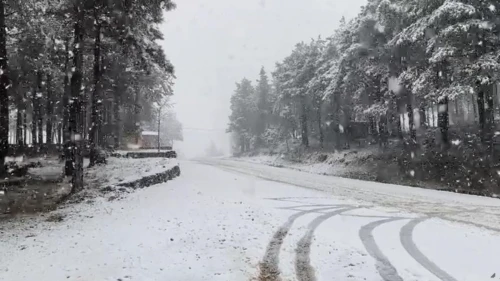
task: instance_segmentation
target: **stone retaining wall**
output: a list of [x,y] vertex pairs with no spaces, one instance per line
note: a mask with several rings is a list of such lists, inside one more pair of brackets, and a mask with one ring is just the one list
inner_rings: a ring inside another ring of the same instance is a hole
[[119,157],[130,158],[136,158],[134,159],[141,158],[177,158],[177,155],[175,151],[157,152],[143,152],[139,151],[137,152],[129,152],[125,154],[114,153],[110,155],[113,157],[121,158]]
[[129,182],[123,183],[118,184],[118,186],[127,187],[135,189],[139,189],[166,182],[169,180],[171,180],[176,177],[180,176],[180,168],[178,165],[164,172],[159,173],[154,175],[147,176],[137,180]]

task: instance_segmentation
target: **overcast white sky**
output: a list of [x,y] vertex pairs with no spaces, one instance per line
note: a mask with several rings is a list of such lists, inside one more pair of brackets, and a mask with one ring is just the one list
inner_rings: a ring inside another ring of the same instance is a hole
[[289,55],[295,44],[301,41],[307,41],[320,35],[326,37],[332,35],[342,15],[349,19],[355,16],[366,0],[176,0],[177,9],[166,14],[166,21],[162,28],[165,38],[163,46],[167,55],[175,66],[177,79],[173,101],[178,118],[184,126],[184,142],[176,144],[176,148],[189,157],[199,156],[212,140],[222,149],[228,151],[228,138],[224,132],[227,126],[229,113],[229,99],[235,87],[235,83],[245,77],[251,80],[256,80],[261,66],[265,67],[268,72],[272,71],[274,64]]

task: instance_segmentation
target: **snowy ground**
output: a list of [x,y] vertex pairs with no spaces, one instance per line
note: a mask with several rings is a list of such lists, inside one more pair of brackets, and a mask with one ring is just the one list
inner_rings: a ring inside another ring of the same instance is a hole
[[321,280],[447,280],[500,280],[500,266],[495,258],[500,249],[500,200],[322,176],[256,164],[222,160],[211,160],[204,163],[181,162],[182,176],[170,182],[138,191],[119,201],[102,201],[94,205],[78,204],[64,210],[68,216],[61,222],[47,222],[40,218],[27,218],[24,223],[16,220],[0,224],[0,280],[113,280],[296,280],[300,281]]
[[27,164],[32,163],[37,163],[41,164],[41,167],[30,168],[28,172],[29,175],[34,177],[46,179],[55,179],[60,178],[63,172],[64,163],[59,160],[57,156],[43,156],[39,157],[27,158],[23,156],[19,156],[17,157],[5,157],[5,162],[15,162],[19,165]]

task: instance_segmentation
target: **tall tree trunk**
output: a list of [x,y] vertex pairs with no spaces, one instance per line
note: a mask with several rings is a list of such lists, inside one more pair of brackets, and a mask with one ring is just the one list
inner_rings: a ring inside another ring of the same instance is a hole
[[306,147],[310,146],[309,145],[308,127],[307,112],[307,107],[304,96],[302,96],[301,99],[301,107],[302,107],[300,120],[301,122],[301,133],[302,145],[304,145]]
[[[91,113],[91,108],[90,106],[89,108],[91,95],[87,93],[86,88],[87,90],[87,86],[84,79],[82,77],[82,83],[81,112],[81,122],[79,122],[80,127],[79,129],[82,133],[82,140],[88,140],[89,138],[89,129]],[[83,74],[83,69],[82,72]]]
[[410,134],[410,138],[413,143],[415,143],[417,142],[416,135],[416,131],[414,117],[413,107],[411,101],[407,101],[409,102],[406,105],[406,109],[408,114],[409,128]]
[[23,142],[22,144],[23,138],[23,105],[21,100],[19,100],[17,105],[16,124],[16,144],[20,146],[20,147],[23,146]]
[[437,109],[436,108],[436,113],[435,110],[436,106],[434,105],[432,105],[431,110],[432,124],[433,128],[435,126],[437,127],[436,117],[437,111]]
[[480,86],[477,97],[478,118],[479,122],[480,136],[481,142],[485,143],[486,141],[486,121],[485,106],[484,87]]
[[83,122],[82,114],[83,110],[83,106],[81,94],[83,75],[83,49],[82,45],[84,41],[84,28],[85,12],[82,0],[78,0],[75,4],[75,8],[74,12],[75,20],[74,28],[73,67],[74,70],[70,82],[72,102],[70,104],[70,112],[69,125],[70,137],[73,143],[71,147],[72,152],[66,162],[67,167],[66,171],[70,171],[72,175],[72,192],[77,192],[83,188],[83,165],[82,144],[83,134],[81,125]]
[[404,139],[403,130],[403,122],[401,120],[401,115],[398,113],[395,118],[396,118],[397,128],[397,135],[400,140],[402,140]]
[[485,86],[485,96],[484,96],[486,104],[485,105],[485,133],[484,131],[486,145],[491,148],[492,146],[492,141],[494,133],[493,131],[494,129],[494,112],[493,89],[493,85],[489,85]]
[[136,90],[135,92],[134,109],[134,122],[135,122],[134,126],[135,144],[139,144],[140,134],[141,134],[140,119],[139,117],[140,113],[139,95],[139,91]]
[[320,147],[323,148],[324,144],[324,133],[322,124],[321,107],[321,103],[318,103],[317,118],[318,129],[319,135]]
[[57,144],[63,144],[63,123],[61,122],[59,122],[57,126]]
[[4,0],[0,0],[0,72],[1,70],[0,77],[0,177],[6,173],[4,162],[8,152],[9,119],[8,96],[7,85],[8,87],[7,66],[6,32],[5,19],[5,11]]
[[394,134],[398,139],[402,141],[404,140],[403,129],[403,125],[401,121],[400,106],[400,101],[398,97],[395,97],[392,106],[393,110],[391,114],[391,123],[394,124],[395,122],[395,129],[396,133]]
[[22,133],[22,137],[21,141],[24,146],[26,146],[27,142],[27,136],[28,132],[27,125],[27,105],[25,104],[28,99],[27,96],[27,94],[24,90],[23,93],[20,97],[20,101],[22,102],[22,110],[21,114],[22,122],[21,127]]
[[428,127],[428,122],[426,114],[426,107],[424,102],[423,101],[420,105],[419,110],[419,115],[420,123],[419,125],[421,129],[427,129]]
[[386,114],[382,114],[379,119],[379,132],[380,146],[384,147],[385,148],[387,146],[388,142],[388,135],[389,137],[387,119],[387,112]]
[[[437,113],[438,119],[438,125],[441,135],[441,142],[445,148],[449,148],[449,138],[448,134],[449,124],[449,99],[447,95],[442,98],[438,99]],[[437,85],[443,87],[442,85],[448,81],[448,73],[447,75],[448,62],[444,62],[438,65],[436,75]]]
[[46,114],[47,118],[46,123],[46,132],[47,136],[46,138],[46,142],[49,146],[53,144],[53,121],[53,112],[54,114],[53,106],[52,85],[52,77],[49,73],[47,76],[47,97]]
[[31,130],[32,146],[36,146],[38,141],[37,134],[37,126],[38,114],[39,102],[39,98],[37,94],[37,80],[35,76],[35,78],[32,93],[32,112],[31,117],[32,115],[31,122]]
[[65,64],[64,87],[64,91],[62,100],[63,116],[62,122],[63,138],[63,143],[70,141],[69,122],[69,102],[71,94],[71,91],[69,83],[69,65],[70,61],[69,54],[70,50],[69,49],[69,42],[70,40],[68,36],[65,43]]
[[[477,104],[478,106],[477,100],[475,96],[473,93],[471,96],[471,100],[472,110],[473,114],[472,119],[474,123],[476,122],[476,118],[478,118],[478,113]],[[476,103],[474,100],[476,99]]]
[[120,130],[120,95],[118,91],[118,87],[116,85],[115,87],[114,94],[113,115],[114,129],[113,127],[114,133],[114,146],[115,148],[119,148],[120,144],[120,135],[121,137]]
[[97,157],[97,147],[100,146],[100,138],[102,122],[102,101],[100,96],[101,62],[101,24],[99,18],[99,13],[98,11],[100,7],[96,5],[94,11],[95,33],[94,58],[94,88],[93,95],[91,101],[92,102],[91,109],[91,124],[89,140],[90,140],[90,160],[89,167],[93,167],[96,163]]
[[42,85],[43,79],[42,72],[38,70],[37,75],[37,90],[36,95],[38,100],[37,105],[37,118],[36,123],[38,134],[38,144],[40,147],[44,144],[43,137],[43,121],[42,106],[43,96]]
[[374,116],[370,116],[368,117],[369,123],[369,127],[370,133],[373,143],[377,143],[379,139],[377,128],[376,121]]
[[441,140],[444,145],[447,146],[449,145],[448,131],[449,127],[449,109],[448,111],[449,105],[448,106],[449,101],[447,96],[438,101],[438,125],[440,129],[441,136]]
[[26,145],[28,140],[27,137],[28,130],[27,121],[27,117],[26,106],[25,108],[22,115],[23,115],[23,144]]

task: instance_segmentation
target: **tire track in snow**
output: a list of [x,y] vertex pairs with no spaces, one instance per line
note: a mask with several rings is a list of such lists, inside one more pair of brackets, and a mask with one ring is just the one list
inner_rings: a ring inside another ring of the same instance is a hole
[[400,232],[400,240],[402,244],[405,249],[416,261],[430,272],[443,281],[458,281],[442,269],[433,262],[419,250],[415,243],[413,239],[413,233],[416,226],[420,223],[428,219],[429,218],[418,218],[411,221],[404,226],[403,227]]
[[402,277],[398,273],[396,269],[387,258],[380,249],[376,243],[373,234],[374,229],[379,226],[383,224],[395,221],[405,219],[403,218],[388,218],[390,219],[379,220],[368,224],[362,227],[359,232],[359,236],[369,255],[373,257],[376,261],[376,266],[377,270],[384,281],[403,281]]
[[319,211],[323,211],[328,210],[339,208],[339,206],[331,205],[331,206],[322,208],[318,208],[302,211],[295,214],[289,217],[286,223],[283,224],[274,234],[270,242],[268,243],[264,257],[259,266],[260,268],[259,281],[279,281],[281,280],[280,276],[281,272],[279,268],[279,253],[285,237],[286,237],[294,222],[299,218],[305,215]]
[[316,218],[308,225],[308,229],[305,235],[301,238],[297,244],[296,253],[296,259],[295,264],[297,280],[301,281],[315,281],[316,279],[314,269],[310,263],[310,255],[311,245],[315,230],[320,226],[323,222],[332,217],[351,210],[358,209],[358,207],[351,207],[338,210],[327,213]]
[[[292,206],[282,207],[278,207],[278,209],[291,210],[296,210],[300,208],[313,207],[323,207],[332,206],[332,204],[309,204],[305,205]],[[336,207],[342,206],[340,205],[336,205]]]

